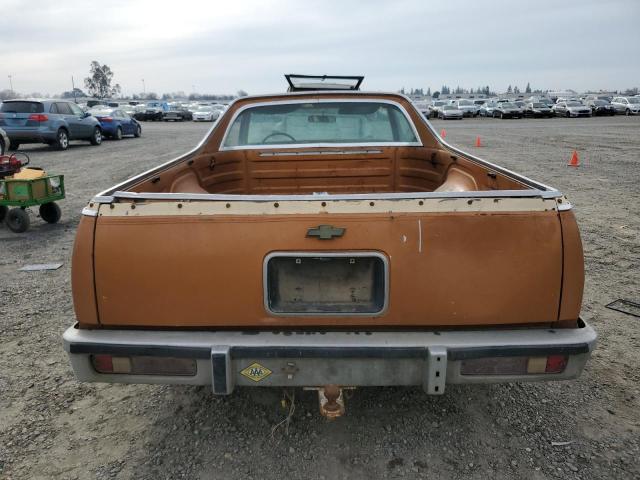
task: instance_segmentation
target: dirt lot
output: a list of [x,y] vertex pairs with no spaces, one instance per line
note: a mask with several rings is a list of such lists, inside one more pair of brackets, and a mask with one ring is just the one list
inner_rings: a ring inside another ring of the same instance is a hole
[[[640,217],[640,118],[615,117],[586,119],[433,121],[437,130],[447,129],[447,140],[502,165],[561,189],[574,204],[584,240],[587,278],[583,314],[600,333],[599,346],[579,381],[563,383],[448,387],[445,396],[431,398],[418,389],[385,388],[357,390],[348,401],[346,417],[329,423],[317,414],[317,401],[313,392],[296,391],[296,406],[288,434],[271,428],[287,414],[280,404],[281,390],[238,390],[229,398],[213,397],[207,388],[77,384],[60,342],[62,331],[74,321],[70,290],[70,259],[74,234],[82,206],[94,193],[194,146],[210,125],[198,124],[145,124],[143,138],[105,142],[101,147],[75,144],[66,153],[35,146],[26,147],[34,164],[67,175],[68,198],[62,203],[63,221],[54,227],[34,218],[30,232],[18,236],[0,226],[0,476],[5,479],[344,479],[402,478],[547,479],[640,478],[640,333],[640,319],[606,309],[604,305],[620,297],[640,301]],[[65,262],[58,271],[26,273],[16,271],[27,263]],[[565,166],[574,148],[579,151],[583,165],[577,169]],[[485,146],[472,147],[478,134]]]

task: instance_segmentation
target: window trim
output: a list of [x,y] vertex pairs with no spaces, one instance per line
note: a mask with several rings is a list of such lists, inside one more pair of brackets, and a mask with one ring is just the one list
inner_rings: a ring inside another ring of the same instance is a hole
[[[399,103],[395,101],[384,99],[356,99],[338,98],[326,99],[313,98],[309,99],[302,99],[273,101],[250,103],[239,108],[233,115],[227,126],[222,139],[218,147],[218,151],[284,149],[348,147],[361,147],[411,146],[422,147],[423,143],[415,125],[405,108]],[[248,109],[265,106],[300,104],[308,104],[311,103],[378,103],[396,106],[405,117],[411,128],[417,141],[413,142],[362,142],[340,143],[310,143],[255,145],[229,146],[225,146],[228,137],[231,129],[239,115]]]

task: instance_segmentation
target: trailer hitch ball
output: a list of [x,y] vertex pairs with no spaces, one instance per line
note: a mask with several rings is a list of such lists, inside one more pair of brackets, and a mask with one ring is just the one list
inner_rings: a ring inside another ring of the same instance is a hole
[[336,385],[327,385],[318,389],[320,413],[328,419],[334,419],[342,416],[345,412],[345,407],[343,389]]

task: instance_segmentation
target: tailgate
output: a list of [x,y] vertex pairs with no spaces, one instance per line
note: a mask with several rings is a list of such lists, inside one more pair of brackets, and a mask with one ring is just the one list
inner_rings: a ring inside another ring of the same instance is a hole
[[[562,231],[554,200],[485,198],[395,202],[273,202],[176,202],[118,203],[101,206],[95,229],[95,283],[99,322],[113,326],[214,327],[411,326],[459,326],[546,323],[557,322],[562,282]],[[278,270],[269,271],[269,259],[280,258]],[[345,255],[345,261],[329,259]],[[347,308],[350,299],[358,305]]]

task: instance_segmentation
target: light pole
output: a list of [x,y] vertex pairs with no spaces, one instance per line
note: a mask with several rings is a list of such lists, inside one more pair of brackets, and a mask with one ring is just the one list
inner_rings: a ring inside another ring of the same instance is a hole
[[75,104],[76,103],[77,103],[75,87],[74,78],[72,74],[71,78],[72,82],[72,92]]
[[143,77],[141,80],[142,81],[143,89],[143,94],[146,95],[146,90],[145,81]]
[[12,75],[9,74],[8,77],[10,84],[10,88],[12,92],[14,91],[13,88],[12,79]]

